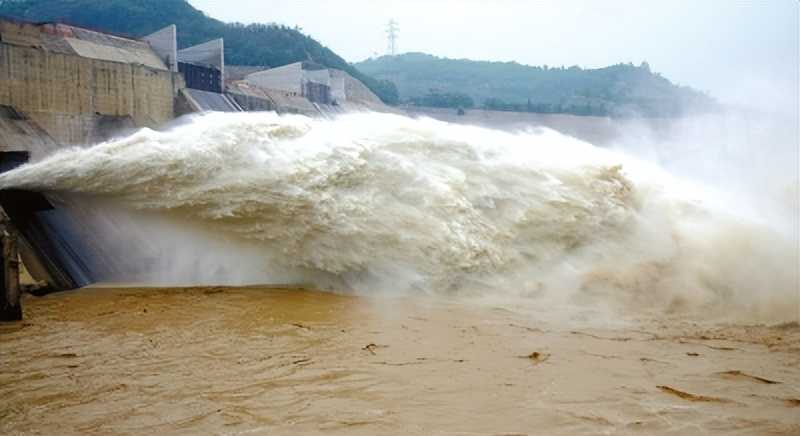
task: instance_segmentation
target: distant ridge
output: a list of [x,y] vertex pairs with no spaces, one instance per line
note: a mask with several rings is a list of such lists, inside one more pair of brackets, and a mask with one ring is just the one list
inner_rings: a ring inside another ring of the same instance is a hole
[[385,56],[355,64],[358,69],[378,79],[389,80],[396,84],[402,101],[423,106],[466,108],[474,106],[497,110],[548,113],[569,113],[579,115],[669,117],[696,111],[707,111],[717,105],[711,97],[688,87],[675,85],[659,74],[651,71],[647,62],[637,66],[630,64],[620,64],[598,69],[583,69],[579,67],[539,67],[523,65],[515,62],[492,62],[442,58],[422,53],[410,53],[396,56]]
[[255,24],[225,23],[207,16],[184,0],[0,0],[0,15],[28,21],[55,21],[132,37],[140,37],[151,33],[173,23],[178,27],[178,46],[183,48],[221,37],[225,39],[226,61],[230,64],[274,67],[301,61],[312,61],[330,68],[343,70],[364,83],[386,103],[393,104],[397,102],[397,90],[391,82],[377,80],[362,73],[331,50],[295,28],[272,24]]

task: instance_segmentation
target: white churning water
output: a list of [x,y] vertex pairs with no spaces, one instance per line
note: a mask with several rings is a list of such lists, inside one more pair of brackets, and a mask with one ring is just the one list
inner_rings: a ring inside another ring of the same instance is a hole
[[[72,148],[0,176],[0,186],[39,190],[66,196],[77,194],[114,208],[148,216],[146,230],[137,233],[152,238],[164,260],[153,262],[153,280],[238,284],[250,282],[289,281],[358,292],[415,293],[476,297],[490,301],[517,301],[542,307],[580,305],[686,313],[777,321],[796,319],[798,261],[795,237],[781,227],[721,205],[719,192],[671,176],[656,165],[574,139],[546,129],[516,133],[376,113],[350,114],[330,121],[263,113],[207,114],[191,118],[165,132],[144,129],[128,137],[87,148]],[[164,226],[151,224],[163,216]]]

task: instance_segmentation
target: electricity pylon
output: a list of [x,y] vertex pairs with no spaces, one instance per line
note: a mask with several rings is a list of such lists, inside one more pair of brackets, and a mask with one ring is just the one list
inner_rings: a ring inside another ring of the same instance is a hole
[[386,32],[388,39],[388,54],[391,56],[395,56],[397,52],[397,41],[399,32],[399,28],[397,22],[393,19],[389,21]]

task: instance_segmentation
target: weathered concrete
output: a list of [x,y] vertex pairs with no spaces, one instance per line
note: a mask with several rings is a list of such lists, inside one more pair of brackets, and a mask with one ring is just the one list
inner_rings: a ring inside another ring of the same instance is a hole
[[50,133],[57,144],[93,144],[105,141],[130,131],[137,127],[135,121],[129,116],[122,116],[87,114],[69,114],[38,112],[27,114],[31,120],[45,131]]
[[9,151],[24,152],[28,152],[33,159],[37,159],[51,153],[56,150],[59,146],[47,133],[24,114],[17,111],[13,107],[0,105],[0,151],[4,152]]
[[329,69],[332,80],[336,82],[341,81],[345,96],[345,101],[353,103],[359,103],[377,110],[385,110],[387,107],[367,86],[344,71],[333,69]]
[[279,113],[290,113],[301,114],[309,116],[320,116],[321,114],[318,108],[307,99],[296,93],[274,89],[263,88],[245,81],[230,83],[226,92],[246,111],[275,111]]
[[[174,118],[174,97],[184,84],[177,73],[172,72],[148,42],[135,40],[61,24],[35,24],[0,20],[0,105],[8,106],[32,124],[37,125],[60,145],[89,144],[105,140],[114,135],[116,129],[127,129],[135,127],[156,127]],[[170,50],[170,35],[174,36],[174,26],[152,37],[159,49]]]
[[0,289],[0,321],[17,321],[22,319],[22,309],[20,301],[21,293],[19,278],[19,272],[20,266],[17,248],[17,237],[15,232],[7,227],[8,223],[1,223],[0,228],[0,284],[2,284],[2,289]]
[[271,69],[266,66],[251,66],[229,65],[225,65],[225,79],[226,85],[230,83],[239,81],[244,80],[247,75]]
[[167,66],[151,48],[147,42],[140,41],[58,23],[46,23],[40,24],[0,20],[0,34],[4,43],[19,46],[42,49],[47,52],[79,56],[85,58],[132,64],[138,64],[159,70],[168,70]]
[[177,27],[173,24],[142,38],[142,40],[150,44],[151,48],[155,51],[172,72],[178,72],[177,39]]
[[[265,106],[270,110],[275,110],[281,113],[299,113],[311,116],[333,116],[344,113],[362,111],[399,112],[386,105],[367,87],[344,71],[321,67],[302,62],[248,74],[240,81],[228,81],[228,91],[245,110],[264,110]],[[325,87],[327,94],[312,92],[318,88],[309,84],[318,84]]]
[[[60,54],[54,54],[32,48],[0,44],[0,104],[11,106],[33,117],[37,114],[94,114],[114,116],[131,116],[135,125],[155,127],[170,120],[174,117],[172,72],[155,70],[143,66],[90,59]],[[62,136],[59,132],[47,131],[55,138]],[[47,122],[42,127],[46,129],[54,123]],[[45,115],[37,115],[39,121],[45,119]]]
[[278,111],[277,105],[267,95],[257,95],[231,87],[229,87],[227,95],[235,100],[240,107],[247,111],[257,112],[262,111]]
[[181,90],[181,96],[186,99],[189,107],[195,112],[204,112],[208,111],[223,112],[241,112],[242,108],[231,98],[224,94],[216,93],[188,88]]
[[291,64],[249,74],[244,79],[248,84],[262,88],[286,92],[296,96],[301,96],[302,92],[302,81],[304,77],[304,72],[301,62]]

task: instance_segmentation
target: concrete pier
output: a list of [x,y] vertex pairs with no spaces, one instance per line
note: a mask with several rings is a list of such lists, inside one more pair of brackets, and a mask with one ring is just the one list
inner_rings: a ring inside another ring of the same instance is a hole
[[16,234],[5,222],[0,230],[0,244],[3,248],[0,251],[0,262],[3,266],[0,269],[0,283],[2,283],[2,288],[0,294],[0,321],[18,321],[22,319],[22,310],[20,301],[21,293],[19,278],[20,267],[18,254]]

